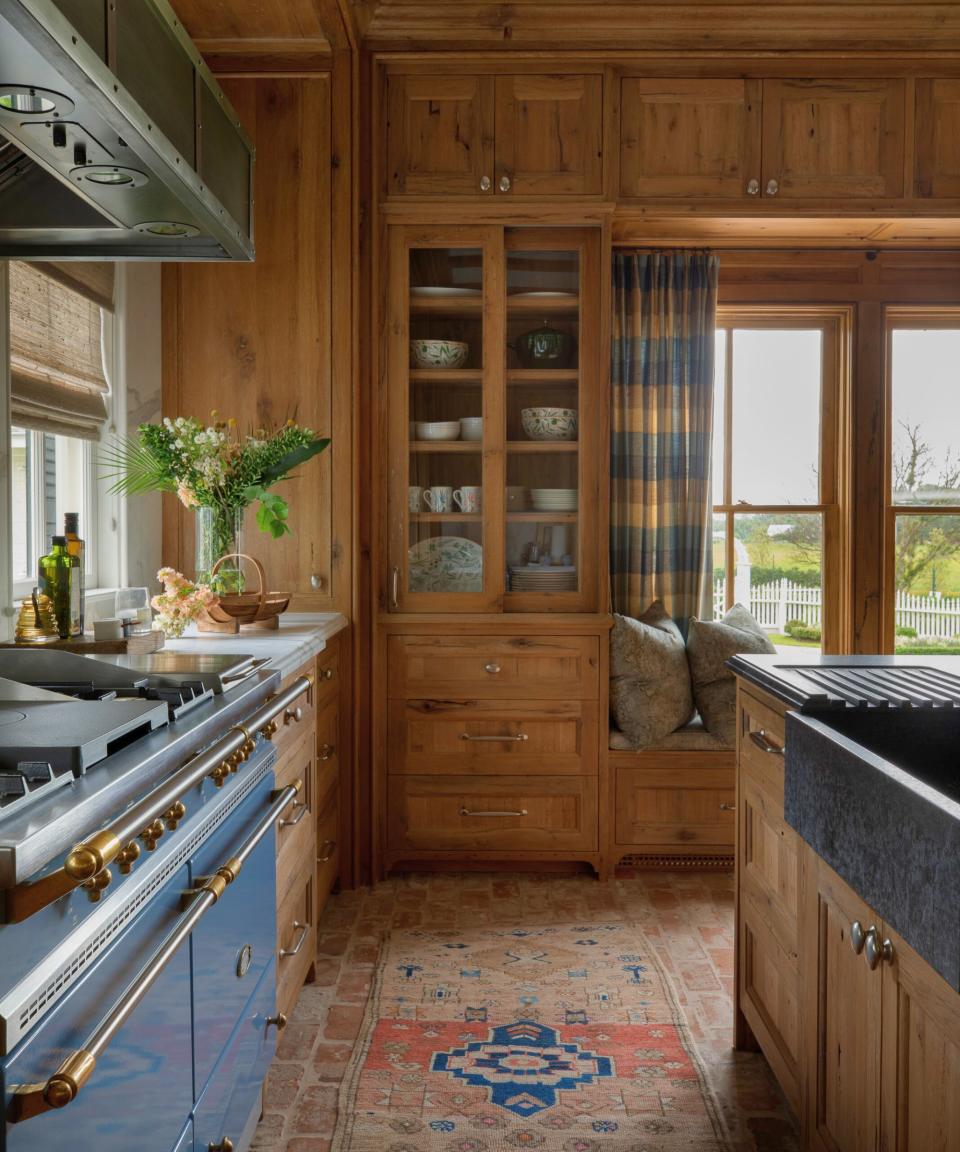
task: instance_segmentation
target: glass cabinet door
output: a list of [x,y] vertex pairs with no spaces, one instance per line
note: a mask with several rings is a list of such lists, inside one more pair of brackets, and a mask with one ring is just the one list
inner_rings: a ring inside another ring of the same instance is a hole
[[419,237],[404,231],[393,248],[391,326],[389,451],[390,457],[390,605],[391,609],[484,610],[498,596],[496,563],[491,568],[491,544],[488,476],[487,425],[491,394],[488,318],[490,311],[490,248],[493,238],[486,229],[472,229],[449,245],[434,233]]
[[[545,233],[520,230],[507,233],[505,259],[506,317],[505,365],[506,421],[505,549],[507,609],[535,611],[554,606],[571,611],[595,596],[597,539],[585,539],[583,524],[596,523],[598,494],[590,476],[597,440],[598,403],[587,380],[596,356],[596,328],[584,322],[585,279],[596,256],[585,232],[556,230]],[[594,295],[598,295],[598,281],[594,277]],[[585,519],[585,504],[592,508]]]

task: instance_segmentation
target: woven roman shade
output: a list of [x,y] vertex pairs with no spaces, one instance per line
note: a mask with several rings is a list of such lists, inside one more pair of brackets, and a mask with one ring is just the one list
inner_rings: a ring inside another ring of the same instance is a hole
[[107,418],[105,398],[110,390],[103,368],[101,308],[87,293],[79,294],[45,272],[44,267],[15,261],[9,266],[10,326],[11,421],[15,426],[86,439],[96,439]]
[[103,309],[113,312],[114,308],[115,264],[108,261],[63,261],[61,262],[33,262],[31,266],[41,271],[67,288],[83,296]]

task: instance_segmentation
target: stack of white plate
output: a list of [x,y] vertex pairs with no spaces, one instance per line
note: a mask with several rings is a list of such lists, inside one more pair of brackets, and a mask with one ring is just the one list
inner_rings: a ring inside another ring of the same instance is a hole
[[510,590],[514,592],[564,592],[577,590],[577,574],[574,566],[525,565],[527,566],[510,566]]
[[576,512],[578,508],[578,490],[565,488],[549,489],[532,488],[530,492],[533,509],[537,511],[550,512]]

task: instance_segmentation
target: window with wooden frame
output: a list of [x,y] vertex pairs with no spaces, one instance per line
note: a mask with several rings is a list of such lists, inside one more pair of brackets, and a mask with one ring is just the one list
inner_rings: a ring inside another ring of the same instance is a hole
[[884,610],[884,649],[904,654],[960,654],[960,378],[960,308],[890,308],[886,310],[887,421]]
[[748,606],[779,650],[802,646],[839,652],[843,549],[841,545],[841,422],[850,318],[847,309],[798,308],[719,308],[717,321],[713,461],[714,523],[714,612],[717,619],[736,601]]

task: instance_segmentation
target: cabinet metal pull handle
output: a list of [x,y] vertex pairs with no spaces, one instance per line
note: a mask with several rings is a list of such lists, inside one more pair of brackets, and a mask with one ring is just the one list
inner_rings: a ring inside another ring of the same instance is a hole
[[69,1054],[47,1081],[14,1086],[7,1122],[18,1123],[51,1110],[64,1107],[74,1100],[94,1072],[97,1061],[159,977],[176,952],[204,915],[223,895],[228,886],[235,880],[243,865],[263,838],[272,830],[276,821],[303,786],[300,780],[272,795],[270,807],[247,839],[217,871],[184,896],[189,902],[157,949],[116,1001],[80,1048]]
[[771,741],[766,735],[763,728],[755,731],[751,731],[749,735],[751,741],[764,752],[779,756],[783,756],[785,752],[785,748]]
[[776,178],[772,178],[767,182],[766,189],[766,194],[770,196],[774,196],[778,194],[779,190],[779,184]]
[[749,180],[746,187],[746,191],[748,195],[753,196],[759,195],[760,189],[760,181],[754,178]]
[[335,746],[331,744],[325,743],[318,748],[318,759],[323,762],[327,761],[335,754]]
[[299,953],[303,946],[309,933],[310,928],[309,924],[303,924],[295,920],[292,928],[300,930],[300,934],[295,945],[291,949],[281,948],[279,951],[279,957],[283,958],[295,956]]
[[492,186],[490,176],[485,175],[480,178],[480,190],[483,192],[489,192]]
[[392,570],[391,585],[391,607],[395,609],[399,607],[399,580],[400,572],[399,567],[395,566]]
[[502,735],[473,735],[466,733],[460,733],[460,740],[475,742],[525,742],[529,740],[528,734]]
[[516,810],[472,810],[462,807],[460,810],[460,816],[487,817],[518,817],[528,815],[528,810],[524,809]]
[[876,969],[882,961],[888,962],[892,961],[894,952],[892,942],[886,938],[880,943],[876,926],[871,926],[865,935],[864,954],[868,968],[872,971]]
[[235,1145],[229,1137],[224,1137],[219,1143],[208,1143],[208,1152],[234,1152]]
[[500,177],[498,185],[500,192],[508,192],[511,187],[511,181],[508,175],[505,174]]
[[862,953],[865,945],[866,935],[861,922],[856,920],[851,923],[849,936],[852,949],[855,955],[859,955]]
[[282,818],[279,822],[279,827],[293,827],[300,823],[310,809],[308,803],[295,803],[292,810],[296,810],[296,815],[291,818]]
[[495,663],[489,663],[484,666],[485,672],[492,675],[498,674],[502,671],[501,666]]
[[327,863],[332,857],[338,843],[334,840],[326,840],[321,847],[320,851],[324,854],[317,857],[317,863]]
[[718,805],[721,811],[734,811],[736,807],[734,803],[726,802],[722,802]]

